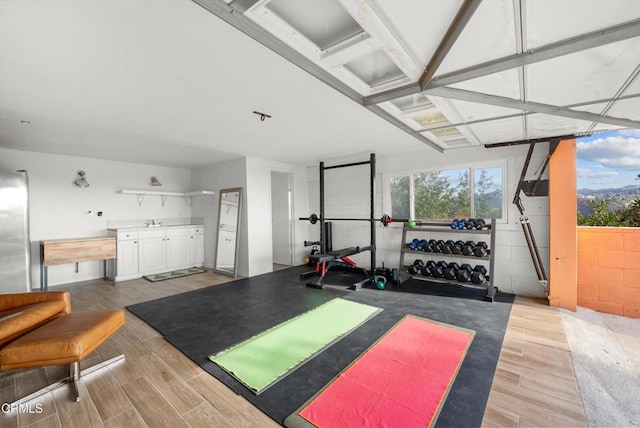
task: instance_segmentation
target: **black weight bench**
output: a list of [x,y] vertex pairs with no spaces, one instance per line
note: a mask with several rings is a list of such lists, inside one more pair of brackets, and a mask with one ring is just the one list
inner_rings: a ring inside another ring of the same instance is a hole
[[362,274],[368,278],[352,285],[352,289],[357,289],[362,287],[367,283],[371,281],[369,274],[366,269],[356,266],[355,262],[349,259],[348,256],[360,253],[366,251],[370,251],[375,248],[372,246],[367,246],[363,247],[350,247],[334,251],[331,251],[324,254],[314,254],[309,256],[309,261],[315,263],[316,267],[314,271],[307,272],[300,275],[300,279],[306,279],[317,276],[315,280],[305,283],[309,287],[322,289],[326,286],[323,283],[326,273],[332,269],[340,269],[346,271],[354,271]]

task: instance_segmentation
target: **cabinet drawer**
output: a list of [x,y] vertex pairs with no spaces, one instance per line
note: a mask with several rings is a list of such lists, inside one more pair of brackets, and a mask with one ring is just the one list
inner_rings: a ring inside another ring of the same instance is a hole
[[138,232],[136,231],[124,231],[118,230],[117,235],[117,240],[133,240],[138,239]]
[[190,228],[190,234],[194,235],[203,234],[204,234],[204,226],[193,226],[191,227]]
[[138,234],[139,239],[161,238],[165,238],[165,230],[163,229],[159,229],[157,230],[151,230],[139,231]]
[[166,236],[168,237],[185,236],[189,235],[189,228],[187,227],[172,227],[166,229]]

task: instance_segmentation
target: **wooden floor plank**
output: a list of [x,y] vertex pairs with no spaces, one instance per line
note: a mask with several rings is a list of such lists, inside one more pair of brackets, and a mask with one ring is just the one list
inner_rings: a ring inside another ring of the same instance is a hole
[[28,428],[61,428],[63,427],[57,414],[48,417],[44,419],[38,421],[28,426]]
[[103,422],[134,408],[133,406],[120,386],[111,371],[104,367],[103,368],[82,377],[83,381],[96,408]]
[[222,428],[227,427],[231,428],[234,426],[225,418],[208,402],[201,403],[202,404],[183,416],[191,428],[208,428],[215,427]]
[[176,410],[153,385],[145,376],[123,385],[123,389],[146,424],[151,427],[170,427],[175,428],[188,426],[185,420],[180,416]]
[[250,427],[259,426],[263,427],[278,426],[273,420],[255,408],[241,396],[234,393],[219,381],[211,376],[207,373],[204,373],[188,382],[190,385],[204,397],[206,398],[209,403],[227,419],[233,422],[234,426],[239,427]]
[[121,414],[110,419],[105,422],[105,428],[147,428],[147,426],[139,414],[135,409],[131,409]]
[[90,398],[89,392],[82,381],[78,382],[79,389],[79,393],[81,397],[80,401],[76,402],[73,388],[69,384],[65,387],[59,388],[53,391],[57,412],[63,427],[91,427],[96,428],[104,426],[94,403]]
[[182,379],[163,361],[156,354],[146,354],[140,360],[139,365],[145,376],[175,408],[181,416],[197,407],[204,402],[204,399],[190,386]]

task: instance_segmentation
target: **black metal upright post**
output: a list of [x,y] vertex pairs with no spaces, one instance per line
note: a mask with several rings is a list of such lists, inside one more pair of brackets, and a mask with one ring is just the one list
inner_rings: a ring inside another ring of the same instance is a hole
[[320,253],[325,255],[325,246],[324,231],[325,227],[324,198],[324,163],[322,160],[319,165],[320,195],[319,194],[320,204]]
[[376,260],[376,222],[374,217],[375,215],[375,166],[376,161],[374,153],[370,153],[370,235],[370,244],[372,248],[370,253],[371,255],[371,269],[370,274],[372,285],[373,286],[375,282]]

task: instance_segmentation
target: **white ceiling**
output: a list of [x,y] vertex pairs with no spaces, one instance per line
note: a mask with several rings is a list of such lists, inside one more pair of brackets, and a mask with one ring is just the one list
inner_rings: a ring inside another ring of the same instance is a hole
[[[269,0],[90,0],[0,0],[0,147],[158,165],[191,168],[245,156],[313,166],[318,160],[372,152],[381,154],[423,150],[435,154],[453,148],[640,125],[640,2],[636,0],[493,0],[476,1],[406,0],[275,0],[270,9]],[[485,75],[474,74],[488,61],[536,55],[558,41],[628,23],[615,42],[578,51],[579,43],[570,44],[564,55],[514,68],[505,67]],[[422,96],[415,83],[435,54],[461,5],[473,5],[467,24],[435,65],[435,78],[427,82]],[[333,23],[345,34],[353,34],[353,18],[364,33],[324,51],[291,26],[312,27],[314,40],[330,40]],[[446,123],[430,131],[414,119],[436,112]],[[469,67],[473,76],[439,87],[440,77],[459,77],[459,70]],[[400,95],[409,94],[410,103],[428,98],[428,108],[419,106],[408,111]],[[263,121],[252,111],[260,111],[272,116]],[[598,122],[586,113],[604,114]],[[389,75],[404,78],[389,82]]]

